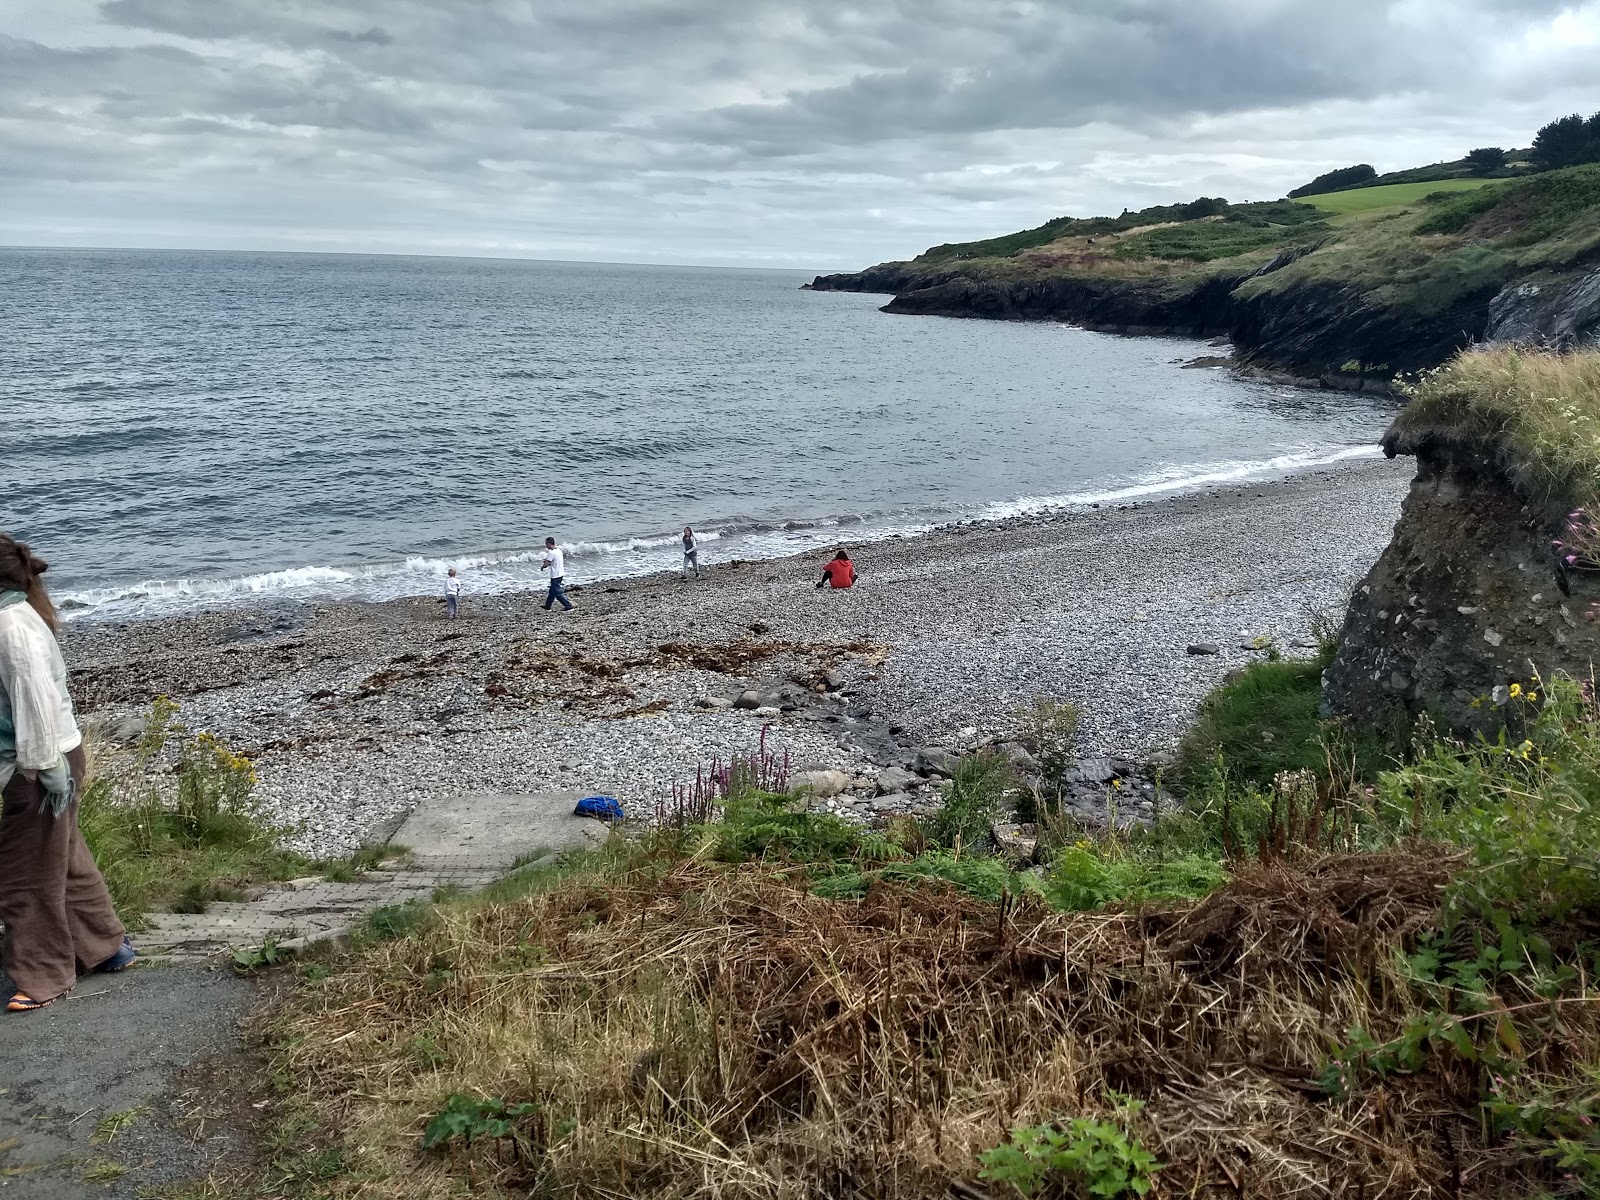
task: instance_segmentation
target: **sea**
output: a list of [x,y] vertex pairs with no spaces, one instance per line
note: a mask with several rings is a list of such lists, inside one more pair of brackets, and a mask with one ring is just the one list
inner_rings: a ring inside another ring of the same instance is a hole
[[882,296],[802,290],[806,272],[433,257],[121,250],[0,249],[0,525],[50,560],[54,595],[73,619],[126,620],[273,597],[289,601],[368,600],[439,593],[447,566],[460,570],[466,596],[541,588],[542,539],[553,535],[566,549],[569,586],[677,568],[682,527],[699,532],[703,564],[843,546],[868,559],[872,542],[950,523],[1120,503],[1374,455],[1392,401],[1243,380],[1226,370],[1183,367],[1207,347],[1181,339],[1111,337],[1059,324],[887,316]]

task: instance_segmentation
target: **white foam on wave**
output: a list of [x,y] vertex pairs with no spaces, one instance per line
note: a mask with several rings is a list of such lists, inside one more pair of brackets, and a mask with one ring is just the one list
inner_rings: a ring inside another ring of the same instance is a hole
[[981,518],[996,520],[1204,488],[1210,486],[1286,475],[1355,459],[1375,458],[1382,454],[1379,446],[1363,444],[1332,449],[1322,448],[1281,455],[1267,459],[1178,466],[1151,473],[1125,485],[1109,489],[1053,495],[1022,497],[985,506]]
[[[411,556],[399,561],[328,566],[310,565],[224,578],[159,580],[65,592],[58,597],[68,618],[130,619],[165,612],[215,608],[268,597],[292,601],[383,600],[439,594],[448,568],[461,572],[468,596],[534,591],[544,587],[548,578],[540,570],[543,547],[491,553],[466,553],[455,556]],[[1266,459],[1174,466],[1113,487],[1054,495],[1028,496],[966,508],[825,517],[777,524],[730,521],[695,531],[702,544],[721,543],[724,558],[772,559],[836,544],[840,528],[848,526],[850,541],[858,544],[924,533],[955,519],[1002,520],[1289,474],[1381,453],[1375,445],[1307,449]],[[681,562],[679,533],[563,543],[575,583],[594,583],[675,569]]]

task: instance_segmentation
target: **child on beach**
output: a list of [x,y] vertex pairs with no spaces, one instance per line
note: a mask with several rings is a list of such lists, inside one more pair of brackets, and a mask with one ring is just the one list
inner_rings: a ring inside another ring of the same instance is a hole
[[816,585],[819,589],[826,586],[836,590],[851,588],[856,580],[854,565],[845,550],[840,549],[834,558],[824,566],[821,580]]
[[458,615],[458,609],[460,590],[460,581],[455,568],[449,568],[447,574],[445,585],[446,614],[448,619],[456,619]]
[[695,578],[699,579],[698,558],[698,543],[691,527],[685,526],[682,537],[684,559],[683,570],[683,578],[687,579],[692,566]]

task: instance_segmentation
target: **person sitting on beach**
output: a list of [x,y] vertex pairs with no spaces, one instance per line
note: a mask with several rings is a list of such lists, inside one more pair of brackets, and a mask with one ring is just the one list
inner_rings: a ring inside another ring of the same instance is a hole
[[827,586],[833,589],[847,589],[853,586],[856,576],[854,565],[845,550],[840,549],[832,560],[824,567],[821,580],[816,585],[819,589]]
[[553,536],[545,539],[545,556],[540,570],[550,570],[549,591],[543,607],[549,611],[558,600],[566,611],[574,607],[564,592],[564,555]]
[[8,1013],[27,1013],[47,1006],[74,987],[78,973],[121,971],[137,958],[78,825],[78,798],[87,764],[67,684],[66,666],[54,633],[58,622],[42,580],[47,564],[33,555],[27,546],[0,532],[0,797],[0,920],[7,930],[4,970],[12,986],[3,996]]
[[698,541],[691,527],[685,526],[682,537],[684,559],[683,570],[683,578],[687,580],[691,567],[693,568],[694,576],[697,580],[700,574],[698,567]]
[[458,615],[458,610],[460,591],[460,580],[454,567],[448,569],[445,585],[446,614],[448,619],[456,619]]

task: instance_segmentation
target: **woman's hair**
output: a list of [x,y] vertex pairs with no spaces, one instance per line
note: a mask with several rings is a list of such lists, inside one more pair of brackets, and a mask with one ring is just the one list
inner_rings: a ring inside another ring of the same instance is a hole
[[30,605],[53,631],[58,629],[59,621],[53,605],[50,600],[42,577],[48,569],[48,563],[34,555],[27,545],[17,541],[7,534],[0,532],[0,590],[12,590],[24,592]]
[[839,549],[835,556],[835,560],[848,560],[849,556],[845,550]]

